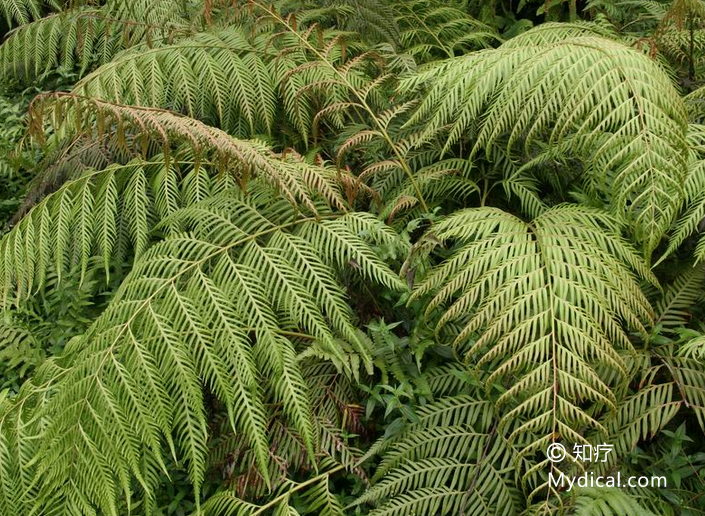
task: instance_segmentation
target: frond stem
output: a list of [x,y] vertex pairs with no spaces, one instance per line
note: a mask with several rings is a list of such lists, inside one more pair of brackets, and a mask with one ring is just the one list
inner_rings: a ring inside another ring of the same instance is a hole
[[299,484],[280,495],[261,507],[256,511],[252,513],[252,516],[257,516],[274,507],[279,503],[287,499],[291,494],[319,481],[345,468],[345,466],[341,464],[330,470]]

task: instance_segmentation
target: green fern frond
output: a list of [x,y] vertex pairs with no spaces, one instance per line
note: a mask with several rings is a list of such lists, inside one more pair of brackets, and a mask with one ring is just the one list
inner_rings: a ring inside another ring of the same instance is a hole
[[[690,124],[688,135],[689,150],[687,176],[684,185],[684,198],[685,210],[675,224],[675,229],[670,238],[668,247],[659,261],[659,263],[671,255],[691,236],[701,232],[705,213],[705,126],[694,124]],[[700,237],[694,254],[697,261],[705,260],[705,241]]]
[[577,21],[575,22],[563,23],[551,22],[543,23],[522,34],[518,38],[513,38],[507,41],[504,46],[515,47],[526,45],[548,45],[558,43],[570,38],[581,37],[596,37],[617,40],[620,38],[608,24],[592,22]]
[[705,268],[700,265],[687,269],[681,273],[665,291],[663,296],[656,305],[656,314],[655,325],[660,326],[669,331],[685,326],[690,322],[690,312],[703,298],[703,292],[705,284]]
[[354,505],[373,503],[379,507],[369,513],[374,516],[425,514],[452,515],[458,514],[477,515],[512,515],[518,512],[516,492],[511,482],[513,449],[491,429],[493,420],[491,404],[464,396],[450,396],[421,408],[419,421],[391,440],[379,440],[367,455],[380,454],[383,459],[376,471],[372,487],[355,501]]
[[408,2],[400,2],[396,4],[397,22],[400,28],[400,52],[407,52],[423,63],[437,57],[451,57],[473,50],[490,47],[492,43],[500,42],[501,38],[493,28],[469,16],[466,11],[452,5],[431,0],[415,0]]
[[[262,215],[263,208],[228,195],[214,198],[176,212],[170,220],[191,230],[187,233],[178,233],[151,247],[135,265],[103,315],[66,351],[72,365],[63,372],[44,410],[44,426],[34,460],[41,483],[35,504],[38,509],[60,498],[67,508],[75,504],[100,507],[106,514],[116,514],[118,496],[132,497],[131,478],[136,480],[148,499],[154,491],[153,475],[145,476],[143,460],[149,461],[149,471],[164,469],[162,442],[166,442],[172,454],[185,460],[196,494],[204,478],[207,430],[201,380],[224,403],[233,428],[247,436],[261,474],[268,480],[268,449],[263,391],[270,393],[302,440],[311,461],[317,448],[309,394],[289,332],[304,333],[316,339],[351,338],[349,316],[341,325],[323,319],[328,309],[321,300],[342,298],[336,270],[354,260],[363,276],[401,290],[404,285],[374,254],[360,232],[370,232],[373,239],[388,241],[393,236],[371,217],[362,214],[330,215],[319,219],[300,216],[289,206],[288,222],[275,224]],[[312,275],[300,274],[283,246],[285,241],[320,258],[309,267],[324,278],[318,286],[310,286]],[[313,297],[314,290],[325,290],[327,296]],[[369,365],[371,358],[362,354],[359,361]],[[364,354],[364,343],[356,346]]]
[[496,144],[511,148],[521,143],[526,153],[535,140],[558,146],[566,138],[574,135],[574,154],[586,160],[588,173],[610,199],[611,208],[637,228],[637,237],[649,252],[654,249],[673,220],[680,205],[685,177],[685,160],[687,116],[685,106],[667,75],[647,57],[614,41],[592,36],[559,38],[543,44],[546,35],[530,31],[495,49],[477,52],[432,66],[416,76],[401,82],[400,90],[427,88],[427,93],[410,123],[426,120],[425,138],[444,136],[446,151],[469,135],[474,135],[472,155],[487,152]]
[[317,24],[324,27],[334,26],[359,35],[371,43],[387,42],[395,45],[399,39],[399,28],[396,18],[395,4],[386,0],[379,1],[367,0],[326,0],[322,2],[312,2],[290,1],[278,2],[282,14],[289,16],[293,14],[298,25],[309,27]]
[[41,18],[45,9],[59,9],[60,3],[56,0],[0,0],[0,17],[4,18],[8,27],[12,27],[26,24],[33,20]]
[[[400,185],[391,191],[377,190],[389,201],[382,207],[380,215],[390,222],[398,213],[403,211],[407,220],[418,214],[418,210],[412,210],[420,205],[416,193],[416,187],[421,191],[426,202],[431,203],[452,200],[461,203],[480,191],[478,186],[470,176],[472,166],[467,160],[457,159],[445,159],[420,169],[414,172],[415,185],[401,174],[398,180]],[[379,184],[380,177],[376,177],[374,185]]]
[[[321,209],[319,198],[331,202],[334,208],[344,208],[345,204],[340,193],[335,172],[327,168],[311,166],[291,157],[279,159],[259,142],[235,140],[204,126],[197,125],[200,136],[215,135],[207,144],[226,144],[230,155],[226,173],[217,173],[210,164],[200,166],[188,153],[170,158],[157,154],[148,161],[137,159],[125,165],[114,165],[102,170],[88,172],[70,181],[40,202],[0,242],[0,276],[3,307],[26,298],[42,287],[48,266],[55,267],[59,275],[78,264],[83,275],[92,256],[101,256],[107,272],[110,258],[114,253],[129,257],[131,248],[138,259],[144,253],[159,222],[169,218],[176,210],[236,185],[258,192],[271,180],[278,182],[282,189],[274,188],[297,206],[300,200],[314,215]],[[293,253],[299,268],[315,257],[300,245],[287,241],[287,251]],[[345,303],[337,297],[329,298],[332,315],[338,323],[345,319]],[[325,284],[314,268],[308,273],[316,288],[315,293],[325,294]],[[180,226],[174,222],[164,222],[160,228],[168,233]],[[158,114],[180,124],[180,118],[164,113]],[[356,333],[348,328],[345,336],[350,337]],[[367,229],[374,230],[376,225],[372,222]]]
[[150,45],[169,40],[180,32],[188,32],[187,20],[181,15],[180,2],[173,0],[160,0],[156,2],[131,2],[129,9],[123,1],[114,0],[99,8],[89,6],[79,7],[38,19],[13,31],[0,47],[0,70],[26,83],[31,83],[36,77],[53,69],[60,68],[70,70],[76,67],[81,75],[97,64],[108,62],[123,50],[148,41]]
[[214,33],[203,33],[175,44],[151,49],[137,49],[123,54],[86,77],[75,86],[74,92],[84,96],[124,104],[167,108],[182,113],[239,136],[272,133],[278,94],[276,81],[261,49],[254,48],[240,30],[233,29]]
[[642,506],[637,499],[629,495],[619,488],[614,487],[597,489],[591,488],[582,488],[578,490],[573,507],[573,513],[577,516],[615,516],[623,514],[627,514],[637,516],[657,516]]
[[255,516],[269,513],[273,509],[273,516],[298,516],[296,509],[290,505],[291,499],[295,494],[304,493],[300,501],[307,509],[307,514],[316,514],[322,516],[343,516],[342,506],[336,496],[329,491],[329,477],[339,471],[342,467],[332,467],[327,471],[301,483],[287,482],[273,500],[263,505],[257,505],[246,502],[236,496],[233,492],[225,491],[214,495],[203,505],[203,513],[207,516]]
[[298,131],[306,144],[316,126],[326,121],[338,127],[344,126],[344,112],[361,107],[352,93],[371,90],[375,84],[361,71],[373,60],[358,55],[354,42],[343,40],[343,34],[337,31],[326,30],[320,39],[314,38],[310,30],[305,32],[283,22],[290,32],[278,33],[272,28],[273,34],[262,34],[252,37],[251,29],[234,27],[214,32],[201,33],[173,44],[152,48],[139,47],[125,52],[80,81],[73,90],[76,94],[121,104],[167,108],[188,115],[240,137],[274,133],[275,118],[283,111],[294,131]]
[[607,461],[596,465],[600,471],[605,471],[611,467],[615,467],[618,461],[629,454],[640,442],[651,439],[669,423],[679,411],[683,404],[675,382],[670,382],[659,384],[647,385],[634,394],[621,401],[616,413],[607,418],[605,425],[608,430],[608,442],[614,446],[613,453],[608,454]]
[[[535,437],[521,448],[520,456],[529,458],[557,440],[583,443],[582,429],[605,430],[596,417],[600,412],[615,408],[616,400],[613,388],[629,379],[629,365],[618,352],[634,349],[623,326],[642,332],[653,320],[652,309],[636,282],[637,277],[657,281],[630,247],[617,234],[614,220],[602,213],[572,206],[563,206],[548,210],[528,224],[495,208],[462,210],[437,223],[418,249],[425,255],[438,245],[453,244],[452,254],[447,260],[433,269],[425,280],[415,288],[411,300],[428,297],[425,315],[436,322],[437,332],[447,323],[457,321],[461,326],[452,343],[470,359],[476,358],[477,367],[489,368],[486,385],[503,382],[507,390],[498,398],[497,405],[503,412],[500,428],[510,429],[509,441],[520,444],[527,432]],[[613,370],[619,380],[611,380],[596,371],[598,365]]]

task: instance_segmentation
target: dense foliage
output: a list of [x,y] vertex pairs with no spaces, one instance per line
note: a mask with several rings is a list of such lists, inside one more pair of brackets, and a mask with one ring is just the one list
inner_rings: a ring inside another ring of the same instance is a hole
[[[705,1],[520,0],[302,0],[104,0],[0,0],[0,390],[0,514],[50,516],[253,515],[705,515],[705,310]],[[668,487],[558,487],[549,480],[557,475],[663,476]],[[576,461],[575,445],[611,445],[606,461]],[[567,461],[551,462],[545,450],[560,443],[569,451]]]

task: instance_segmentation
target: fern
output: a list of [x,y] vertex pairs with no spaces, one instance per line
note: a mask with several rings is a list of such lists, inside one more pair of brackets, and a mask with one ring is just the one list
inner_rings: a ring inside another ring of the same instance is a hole
[[334,467],[328,471],[299,484],[289,482],[273,500],[264,505],[260,506],[246,502],[227,492],[220,493],[212,497],[204,506],[204,513],[208,516],[222,516],[226,515],[245,516],[254,516],[266,513],[269,510],[274,509],[273,514],[280,516],[295,516],[299,514],[290,504],[290,498],[299,491],[304,491],[303,501],[310,510],[321,516],[342,516],[343,512],[339,501],[329,490],[328,477],[338,471],[341,467]]
[[[521,142],[527,152],[534,141],[544,141],[551,145],[560,145],[563,139],[571,137],[575,154],[587,160],[586,172],[597,191],[609,197],[611,208],[637,228],[637,237],[649,252],[654,249],[673,220],[680,205],[685,164],[681,157],[685,148],[686,112],[682,101],[665,73],[646,57],[614,41],[583,35],[563,39],[545,30],[536,30],[513,39],[497,49],[479,52],[444,62],[402,82],[401,89],[428,88],[427,92],[412,121],[427,120],[428,125],[423,134],[425,139],[443,134],[447,151],[468,134],[475,134],[472,156],[498,145],[513,146]],[[547,32],[553,38],[545,43]]]
[[6,22],[8,27],[25,24],[33,20],[39,19],[42,15],[43,10],[46,8],[58,9],[59,3],[55,0],[41,1],[43,0],[2,0],[0,3],[0,15]]
[[[262,207],[229,196],[210,199],[175,213],[172,219],[190,226],[192,233],[177,233],[152,247],[136,264],[107,310],[70,349],[71,367],[63,370],[46,408],[42,445],[36,450],[37,478],[43,479],[35,501],[38,508],[59,498],[69,507],[75,504],[95,504],[108,514],[115,514],[118,492],[131,499],[130,477],[136,478],[148,499],[154,486],[154,472],[163,468],[161,440],[165,438],[170,450],[185,459],[196,491],[203,480],[207,431],[199,377],[226,406],[232,426],[246,435],[262,475],[268,480],[268,445],[265,439],[266,410],[263,404],[261,378],[271,379],[264,387],[282,407],[284,413],[302,439],[311,461],[315,453],[315,438],[308,391],[287,331],[304,332],[324,342],[339,337],[351,342],[369,368],[370,358],[353,330],[334,270],[354,259],[364,276],[393,288],[402,288],[401,282],[377,259],[358,234],[363,228],[384,241],[394,238],[373,220],[361,214],[332,215],[317,223],[314,218],[277,214],[289,222],[273,223],[261,214]],[[20,404],[4,413],[3,421],[22,408]],[[148,470],[137,458],[147,452]],[[320,305],[322,299],[337,300],[337,304]],[[75,485],[67,479],[92,479]],[[66,453],[75,458],[67,464]]]
[[[439,244],[454,243],[450,258],[435,268],[413,293],[412,300],[429,296],[424,314],[435,321],[437,333],[448,323],[456,320],[460,327],[452,343],[479,367],[489,368],[485,381],[488,387],[496,382],[505,383],[507,391],[496,401],[503,413],[499,429],[510,429],[509,440],[519,446],[520,457],[531,458],[554,441],[583,442],[582,430],[605,430],[597,417],[601,411],[614,409],[617,401],[613,389],[629,378],[629,364],[620,353],[633,351],[632,345],[621,323],[643,333],[653,319],[651,308],[630,269],[653,282],[657,281],[630,248],[615,233],[615,222],[603,214],[565,205],[547,211],[529,224],[499,210],[489,208],[460,211],[435,225],[419,249],[424,256]],[[597,371],[598,364],[615,373],[609,376]],[[527,433],[535,437],[524,442]],[[538,463],[542,467],[549,463],[545,460]]]
[[632,497],[617,488],[607,488],[599,489],[585,488],[579,490],[576,496],[574,514],[582,516],[604,516],[612,514],[632,514],[636,516],[656,516],[641,505]]
[[171,144],[184,142],[192,148],[197,157],[207,157],[219,170],[238,162],[242,165],[235,167],[244,187],[252,169],[264,180],[279,189],[282,194],[294,203],[300,202],[315,213],[315,209],[307,193],[309,189],[320,192],[335,207],[342,208],[343,204],[335,189],[331,187],[331,172],[321,168],[308,166],[296,159],[296,153],[283,154],[284,160],[278,160],[261,142],[244,143],[227,135],[224,131],[211,127],[191,118],[161,109],[133,107],[96,100],[72,94],[51,94],[35,99],[30,115],[30,131],[39,143],[45,142],[45,126],[49,121],[59,128],[59,137],[80,135],[86,133],[104,136],[108,131],[115,147],[128,153],[146,155],[151,143],[161,144],[168,162]]
[[88,6],[79,7],[38,19],[15,30],[0,46],[0,69],[6,74],[27,83],[55,68],[71,69],[76,67],[81,75],[97,64],[107,62],[125,49],[145,43],[157,44],[161,41],[167,41],[180,32],[188,31],[187,21],[180,13],[180,2],[172,0],[160,0],[156,2],[125,2],[114,0],[99,8]]

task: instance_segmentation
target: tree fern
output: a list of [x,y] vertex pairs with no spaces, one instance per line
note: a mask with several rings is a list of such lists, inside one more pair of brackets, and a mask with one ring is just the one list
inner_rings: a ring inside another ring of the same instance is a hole
[[[229,515],[589,515],[702,513],[702,456],[696,443],[705,429],[705,387],[702,295],[703,199],[702,63],[704,11],[700,0],[604,2],[386,0],[260,1],[107,0],[103,2],[0,1],[2,96],[10,130],[0,131],[2,162],[1,178],[12,186],[0,195],[0,216],[7,220],[0,243],[0,513],[69,516],[182,514]],[[549,482],[558,475],[666,475],[668,488],[566,489]],[[572,445],[613,445],[606,462],[549,461],[545,449],[555,444]],[[25,111],[28,133],[20,134]]]
[[628,514],[636,516],[656,516],[652,512],[648,510],[641,505],[632,497],[617,488],[603,488],[598,490],[591,488],[585,488],[579,490],[576,496],[574,514],[577,516],[608,516],[622,514]]
[[688,311],[698,304],[703,296],[703,286],[705,282],[705,271],[701,265],[684,270],[665,291],[663,295],[656,305],[656,315],[655,324],[668,331],[672,331],[676,328],[686,326],[689,322],[689,315]]

